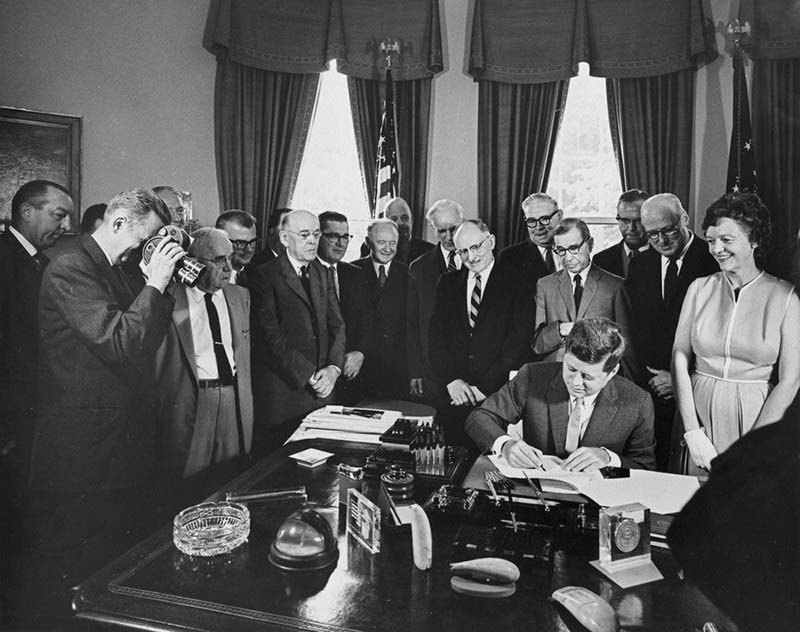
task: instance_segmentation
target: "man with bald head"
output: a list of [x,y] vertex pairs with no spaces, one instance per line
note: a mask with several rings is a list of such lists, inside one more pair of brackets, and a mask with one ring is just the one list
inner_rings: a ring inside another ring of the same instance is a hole
[[465,220],[465,211],[459,203],[449,199],[442,199],[433,203],[427,212],[426,217],[437,236],[439,244],[412,262],[409,268],[409,281],[407,305],[407,334],[410,395],[433,403],[438,396],[439,387],[434,378],[430,361],[428,344],[431,318],[434,310],[437,284],[442,274],[463,269],[461,259],[455,254],[454,234]]
[[671,352],[683,300],[692,281],[717,272],[719,268],[702,238],[693,233],[689,226],[689,218],[679,199],[674,194],[664,193],[649,197],[641,207],[641,219],[650,248],[632,260],[624,286],[631,304],[631,334],[639,365],[639,374],[636,381],[653,395],[655,411],[656,457],[658,470],[667,471],[670,451],[670,437],[675,410],[674,396],[670,371]]
[[523,219],[526,225],[528,236],[524,241],[505,248],[498,256],[498,265],[504,269],[513,268],[522,275],[523,280],[535,290],[538,279],[561,269],[560,261],[552,252],[554,234],[563,217],[563,213],[559,208],[557,202],[549,195],[540,192],[529,195],[522,203]]
[[452,271],[444,274],[439,281],[430,329],[430,357],[435,379],[442,386],[437,394],[437,419],[444,428],[449,442],[465,445],[471,445],[464,431],[464,421],[471,410],[508,380],[510,371],[518,369],[527,355],[533,311],[533,298],[527,285],[512,271],[501,272],[496,268],[493,255],[494,237],[481,220],[468,220],[459,227],[454,236],[454,248],[463,265],[464,271]]
[[[434,245],[424,240],[413,237],[413,215],[407,202],[402,197],[395,197],[388,203],[382,216],[395,222],[398,228],[399,236],[396,256],[396,260],[408,265],[423,254],[434,248]],[[369,255],[369,245],[365,242],[361,248],[361,257]]]
[[164,451],[161,461],[169,481],[200,481],[204,473],[215,468],[228,474],[251,449],[253,414],[250,369],[250,298],[247,290],[229,282],[233,249],[225,231],[213,228],[201,228],[195,232],[188,253],[207,267],[194,288],[176,284],[170,290],[175,302],[170,326],[156,356],[159,411],[160,448]]
[[319,265],[311,265],[316,259],[321,232],[318,218],[306,210],[293,210],[283,217],[279,233],[285,252],[253,270],[249,280],[253,304],[252,314],[253,344],[253,384],[256,419],[253,436],[253,452],[260,456],[280,446],[308,412],[331,402],[334,387],[344,367],[345,328],[335,290]]

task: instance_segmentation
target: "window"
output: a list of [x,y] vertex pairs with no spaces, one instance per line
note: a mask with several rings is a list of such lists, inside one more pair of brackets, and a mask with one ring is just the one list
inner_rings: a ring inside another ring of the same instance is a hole
[[595,241],[594,252],[596,253],[619,241],[620,234],[615,221],[617,200],[622,191],[618,168],[612,145],[608,117],[605,83],[605,79],[590,77],[587,63],[581,63],[578,76],[570,80],[568,95],[550,174],[547,192],[559,202],[567,217],[579,217],[588,223]]
[[346,77],[333,69],[321,74],[318,99],[294,193],[290,204],[291,208],[302,208],[318,214],[324,211],[339,211],[349,218],[350,232],[353,236],[344,260],[350,261],[359,257],[359,250],[366,234],[366,227],[369,221],[369,209],[363,186],[357,151]]

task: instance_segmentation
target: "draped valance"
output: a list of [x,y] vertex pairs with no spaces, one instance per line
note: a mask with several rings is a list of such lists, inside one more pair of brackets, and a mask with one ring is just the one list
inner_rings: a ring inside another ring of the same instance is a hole
[[612,78],[649,77],[700,66],[716,57],[712,22],[703,9],[703,0],[549,0],[545,2],[520,2],[516,0],[475,0],[470,48],[469,72],[476,81],[487,80],[509,83],[539,83],[566,79],[577,74],[578,62],[588,62],[592,76]]
[[429,77],[442,70],[442,41],[437,0],[270,0],[211,0],[203,43],[204,47],[220,59],[225,58],[245,66],[289,73],[317,73],[326,70],[328,60],[337,59],[339,72],[362,79],[383,79],[386,59],[380,49],[381,41],[387,37],[398,42],[401,51],[392,58],[393,77],[399,81]]
[[742,0],[739,17],[749,22],[751,27],[751,40],[750,54],[753,59],[785,59],[800,58],[800,5],[794,0]]

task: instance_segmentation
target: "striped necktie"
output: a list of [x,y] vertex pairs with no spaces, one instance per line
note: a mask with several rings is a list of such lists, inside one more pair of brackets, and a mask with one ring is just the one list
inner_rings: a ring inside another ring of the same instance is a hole
[[457,267],[455,261],[455,251],[450,251],[448,255],[447,271],[450,272],[457,270]]
[[481,278],[480,274],[476,274],[474,278],[474,286],[470,297],[469,314],[469,320],[470,330],[474,329],[478,314],[478,310],[481,302]]

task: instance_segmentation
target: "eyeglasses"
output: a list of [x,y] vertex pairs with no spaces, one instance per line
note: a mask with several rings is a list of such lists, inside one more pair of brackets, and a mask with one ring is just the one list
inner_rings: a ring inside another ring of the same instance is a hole
[[556,246],[551,249],[553,253],[560,257],[564,257],[568,253],[574,255],[578,255],[582,247],[586,242],[586,240],[584,240],[579,244],[566,247]]
[[677,236],[680,232],[679,223],[680,225],[680,220],[672,225],[659,230],[647,231],[646,235],[649,241],[655,242],[662,238],[665,240],[669,240]]
[[326,233],[322,233],[322,236],[326,238],[329,242],[334,243],[340,243],[349,242],[350,239],[352,239],[352,235],[348,234]]
[[286,233],[290,233],[299,237],[303,240],[307,240],[312,237],[314,240],[318,240],[322,234],[319,229],[312,231],[306,230],[298,231],[300,232],[284,229]]
[[544,227],[549,226],[553,217],[560,212],[560,209],[556,209],[553,213],[537,218],[532,217],[528,217],[524,219],[525,224],[530,228],[534,228],[538,225]]
[[228,256],[222,255],[215,258],[197,257],[201,260],[211,264],[216,267],[223,268],[230,264],[230,260]]
[[231,243],[234,249],[239,250],[255,250],[257,247],[258,240],[259,239],[255,238],[251,240],[230,240]]
[[455,225],[445,228],[437,229],[437,234],[442,237],[448,234],[452,235],[456,232],[460,225]]
[[477,255],[481,250],[486,241],[492,236],[490,234],[480,242],[466,248],[459,249],[455,251],[461,259],[466,259],[469,254]]
[[616,218],[617,223],[623,226],[627,227],[632,225],[637,224],[641,225],[641,220],[637,218],[625,218],[618,216]]

